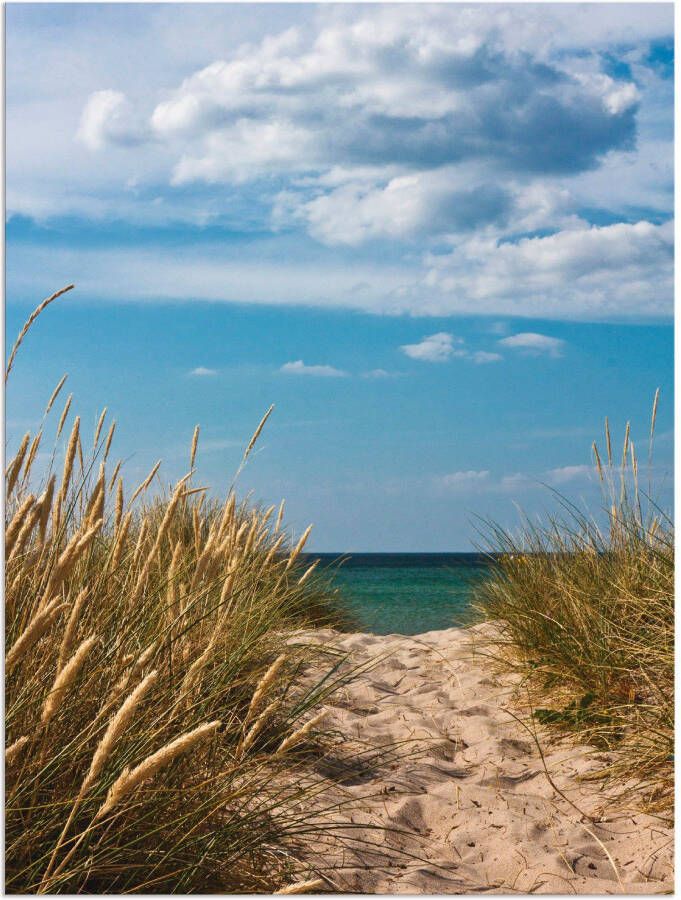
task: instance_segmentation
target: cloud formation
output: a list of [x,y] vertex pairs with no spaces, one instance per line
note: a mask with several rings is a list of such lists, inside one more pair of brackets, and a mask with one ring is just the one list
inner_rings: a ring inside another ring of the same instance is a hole
[[[211,8],[96,12],[108,26],[98,31],[68,19],[52,32],[35,26],[8,42],[8,212],[48,220],[61,216],[149,228],[159,242],[156,263],[144,272],[152,296],[170,296],[157,228],[185,228],[188,245],[201,245],[214,228],[228,237],[241,230],[260,242],[247,284],[257,278],[257,258],[276,259],[284,281],[299,280],[300,303],[339,305],[382,313],[494,315],[573,319],[670,316],[672,307],[673,194],[671,49],[672,13],[662,5],[591,5],[578,15],[559,4],[438,4],[333,5],[279,11]],[[209,261],[186,297],[267,303],[268,290],[222,293]],[[339,290],[324,273],[337,258],[370,271],[360,281],[368,288]],[[289,238],[318,255],[315,287],[291,255]],[[140,61],[134,75],[119,66],[122,41]],[[63,51],[64,33],[74,33],[79,65]],[[44,68],[28,71],[26,58],[47,59]],[[43,132],[52,134],[49,159],[44,152]],[[387,263],[401,271],[386,277]],[[110,292],[122,291],[114,276]]]
[[394,165],[423,171],[482,157],[502,171],[528,173],[561,173],[588,170],[608,151],[633,146],[638,95],[636,84],[595,71],[585,64],[576,70],[562,64],[559,56],[532,54],[529,46],[511,46],[518,36],[507,13],[477,8],[391,6],[336,16],[315,31],[293,27],[204,67],[188,77],[152,111],[151,126],[159,139],[180,141],[184,149],[173,176],[177,183],[230,181],[283,172],[320,173],[337,166],[353,167]]
[[190,371],[189,375],[196,377],[211,377],[217,375],[217,370],[209,368],[203,366],[199,366]]
[[413,359],[426,362],[435,363],[445,362],[453,356],[464,351],[456,350],[454,345],[463,344],[463,339],[455,338],[452,334],[445,332],[439,332],[424,338],[419,343],[402,345],[400,348],[404,354]]
[[595,467],[588,465],[570,465],[550,470],[547,474],[549,481],[553,484],[557,485],[564,484],[577,480],[592,480],[596,472]]
[[289,362],[281,366],[280,371],[285,374],[304,376],[327,377],[346,377],[348,373],[344,371],[329,365],[307,365],[301,360]]
[[533,332],[523,332],[503,338],[498,343],[502,346],[521,351],[528,355],[540,355],[544,354],[554,357],[561,357],[565,346],[564,340]]
[[429,256],[425,286],[432,291],[424,305],[434,313],[455,311],[488,314],[516,314],[571,318],[627,316],[642,310],[654,315],[669,314],[673,282],[673,222],[657,225],[644,220],[632,224],[618,223],[606,226],[588,226],[584,224],[543,237],[523,238],[513,243],[479,237],[458,245],[449,253]]
[[95,151],[103,149],[107,145],[134,146],[143,142],[146,136],[144,126],[135,121],[135,115],[125,94],[116,90],[100,90],[91,94],[83,110],[76,138],[89,149]]
[[483,491],[492,494],[510,494],[523,492],[529,490],[541,490],[547,484],[559,487],[568,483],[581,482],[588,484],[596,480],[596,469],[591,465],[569,465],[548,470],[538,474],[523,472],[513,472],[495,476],[488,470],[468,470],[456,471],[434,479],[435,486],[445,490],[460,493]]
[[462,338],[456,337],[448,332],[440,332],[424,338],[419,343],[402,345],[399,349],[412,359],[433,363],[445,362],[454,357],[469,360],[478,365],[493,363],[504,360],[500,353],[479,350],[474,352],[464,346],[465,342]]

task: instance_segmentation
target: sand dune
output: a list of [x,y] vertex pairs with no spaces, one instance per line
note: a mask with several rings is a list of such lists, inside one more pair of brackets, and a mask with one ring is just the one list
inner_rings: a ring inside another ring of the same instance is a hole
[[[338,892],[385,893],[655,893],[672,891],[673,833],[659,818],[609,809],[600,782],[579,782],[578,778],[604,762],[576,749],[542,744],[546,765],[557,790],[551,785],[533,737],[509,715],[514,685],[511,679],[497,677],[476,646],[485,628],[451,629],[414,636],[340,635],[329,630],[306,634],[305,641],[326,643],[350,653],[354,665],[378,658],[375,667],[337,695],[328,707],[327,725],[342,733],[347,750],[363,750],[364,757],[349,764],[340,757],[323,759],[319,766],[330,786],[320,799],[332,806],[343,798],[363,801],[334,809],[329,818],[345,823],[343,846],[317,843],[308,854],[311,862],[325,873],[330,887]],[[385,759],[375,760],[372,747],[389,751]]]

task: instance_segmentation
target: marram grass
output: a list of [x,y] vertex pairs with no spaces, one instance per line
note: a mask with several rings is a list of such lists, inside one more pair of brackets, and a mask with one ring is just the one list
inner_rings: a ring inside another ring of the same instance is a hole
[[[126,501],[120,466],[109,461],[114,425],[106,429],[105,413],[97,421],[92,448],[85,451],[81,419],[72,417],[70,396],[56,426],[66,445],[62,466],[52,461],[39,476],[34,470],[42,434],[25,436],[6,470],[6,891],[14,893],[66,893],[298,891],[299,871],[292,848],[296,834],[309,828],[305,818],[305,790],[314,790],[314,779],[303,773],[296,753],[301,740],[315,737],[319,722],[316,707],[337,680],[332,671],[323,682],[303,687],[299,676],[314,650],[287,643],[292,630],[311,622],[333,622],[334,610],[318,579],[298,561],[308,533],[292,545],[282,526],[282,513],[239,502],[231,488],[223,502],[209,500],[204,486],[195,486],[191,470],[164,494],[159,489],[157,465]],[[201,443],[196,429],[188,456],[192,467]],[[49,400],[45,424],[65,380]]]
[[[606,419],[604,455],[593,444],[594,470],[604,489],[606,524],[601,526],[564,500],[562,517],[543,525],[528,525],[515,536],[491,524],[487,530],[487,546],[496,553],[492,577],[478,588],[477,602],[482,615],[496,625],[494,656],[523,675],[537,723],[555,727],[583,743],[612,752],[600,772],[612,797],[631,801],[665,816],[671,814],[673,802],[674,704],[674,535],[673,521],[657,507],[640,485],[639,463],[627,424],[621,458],[615,460],[609,426]],[[650,431],[650,462],[658,397],[656,393]]]

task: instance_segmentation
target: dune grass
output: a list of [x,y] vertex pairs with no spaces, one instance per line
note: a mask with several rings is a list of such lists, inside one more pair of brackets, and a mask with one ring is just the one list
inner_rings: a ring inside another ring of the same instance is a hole
[[[305,797],[315,780],[304,774],[299,750],[320,735],[319,704],[338,682],[336,659],[323,658],[324,678],[310,685],[300,674],[317,651],[288,641],[292,630],[306,624],[333,622],[335,611],[314,568],[302,564],[300,556],[310,529],[295,543],[283,529],[283,507],[266,509],[238,501],[232,487],[223,502],[209,501],[206,488],[193,482],[198,429],[188,455],[188,474],[163,492],[157,468],[127,497],[119,465],[109,462],[115,426],[100,416],[91,449],[84,449],[83,426],[67,400],[54,430],[65,447],[63,460],[35,472],[45,424],[55,418],[64,379],[51,398],[38,435],[26,435],[6,470],[6,890],[13,893],[202,892],[274,891],[303,878],[295,893],[319,886],[312,871],[300,872],[293,850],[297,835],[308,829]],[[246,460],[267,416],[246,448]]]
[[[607,524],[603,527],[562,499],[561,515],[544,526],[527,524],[516,536],[491,524],[487,529],[487,546],[496,553],[491,578],[480,586],[475,600],[484,617],[496,623],[495,655],[524,676],[539,723],[561,729],[584,743],[614,751],[611,762],[598,774],[609,779],[609,786],[623,797],[634,791],[646,809],[669,815],[673,805],[674,643],[674,533],[672,520],[658,509],[639,485],[639,464],[627,425],[621,458],[615,461],[609,427],[606,420],[604,455],[593,445],[594,465],[606,497]],[[656,394],[650,431],[651,455],[658,398]]]

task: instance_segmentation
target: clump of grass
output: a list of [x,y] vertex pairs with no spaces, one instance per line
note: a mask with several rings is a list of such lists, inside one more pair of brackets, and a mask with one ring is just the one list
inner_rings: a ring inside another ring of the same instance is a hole
[[[305,830],[305,791],[314,789],[313,779],[297,775],[296,744],[316,732],[315,708],[336,683],[332,668],[322,681],[303,688],[300,673],[316,650],[288,643],[291,630],[312,622],[333,623],[335,611],[325,597],[324,586],[300,561],[304,539],[294,544],[283,530],[281,515],[238,500],[232,487],[222,502],[207,499],[205,486],[194,486],[192,469],[166,492],[158,490],[158,466],[126,500],[120,466],[109,461],[115,422],[107,431],[104,413],[98,420],[91,450],[84,450],[80,418],[72,419],[70,397],[56,429],[68,437],[60,476],[54,459],[40,476],[33,470],[43,432],[25,437],[6,471],[6,890],[15,893],[233,892],[272,891],[289,883],[299,873],[290,850],[295,834]],[[200,434],[197,429],[189,452],[193,466]],[[65,380],[47,404],[50,413]]]
[[[621,459],[614,459],[610,430],[606,418],[604,454],[593,444],[594,462],[606,499],[607,525],[601,526],[563,499],[561,516],[544,525],[526,525],[517,536],[490,524],[486,540],[494,555],[491,577],[477,590],[477,605],[484,616],[495,623],[496,656],[525,676],[539,723],[555,726],[594,746],[614,751],[611,764],[600,772],[616,789],[628,788],[646,809],[669,813],[673,802],[674,558],[673,523],[639,486],[639,464],[627,423]],[[650,462],[658,397],[656,393],[650,431]]]

